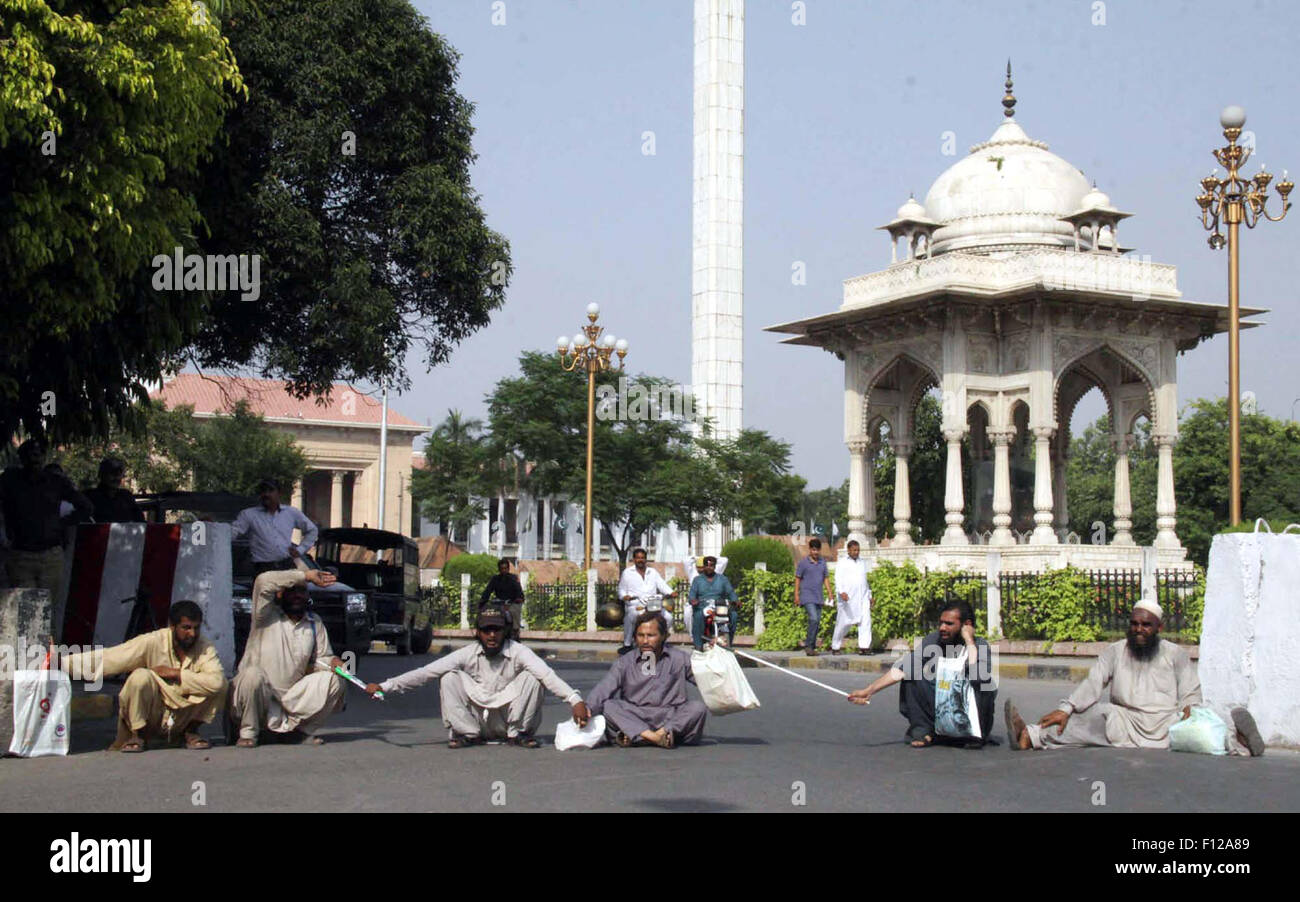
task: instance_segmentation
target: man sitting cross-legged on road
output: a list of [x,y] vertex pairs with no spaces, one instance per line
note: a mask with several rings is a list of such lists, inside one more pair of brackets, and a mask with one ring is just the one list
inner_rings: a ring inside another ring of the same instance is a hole
[[606,737],[624,747],[645,742],[666,748],[699,743],[708,711],[703,702],[687,700],[686,683],[694,683],[690,657],[682,650],[666,647],[667,623],[654,612],[645,612],[636,619],[634,635],[636,650],[619,658],[589,695],[587,705],[592,714],[603,714],[607,721]]
[[476,641],[419,668],[407,672],[379,683],[367,683],[366,690],[373,695],[377,691],[402,693],[440,677],[442,719],[450,735],[449,748],[458,749],[489,739],[505,739],[512,745],[536,749],[540,744],[534,735],[542,720],[542,687],[569,703],[574,721],[581,727],[589,721],[588,710],[579,692],[568,685],[532,650],[508,637],[509,619],[501,607],[490,605],[479,610],[476,621]]
[[179,600],[170,607],[169,626],[138,636],[118,646],[70,655],[60,662],[61,669],[80,679],[98,679],[103,675],[130,674],[119,692],[118,734],[110,749],[137,753],[145,750],[147,736],[164,735],[170,742],[183,739],[186,749],[208,749],[211,744],[198,733],[199,726],[212,720],[224,702],[227,685],[215,646],[200,637],[202,610],[194,601]]
[[333,654],[325,626],[317,615],[308,611],[307,581],[324,588],[335,582],[335,576],[326,570],[265,571],[254,581],[251,629],[232,689],[230,718],[239,731],[238,748],[256,747],[262,729],[279,734],[297,733],[308,737],[312,745],[323,745],[324,740],[314,734],[323,722],[344,704],[344,683],[332,670],[344,662]]
[[[1186,650],[1159,637],[1163,612],[1156,602],[1144,599],[1133,606],[1127,638],[1105,647],[1087,677],[1064,702],[1036,724],[1026,724],[1009,699],[1003,709],[1012,750],[1099,746],[1166,749],[1170,747],[1169,727],[1190,715],[1192,706],[1202,705],[1199,678]],[[1230,711],[1237,735],[1229,734],[1229,753],[1262,755],[1264,745],[1251,715],[1242,707]],[[1110,704],[1101,702],[1109,687]]]
[[[996,686],[993,680],[990,647],[986,641],[975,637],[974,614],[968,602],[952,602],[940,613],[939,628],[922,639],[914,650],[868,687],[850,693],[849,702],[866,705],[875,693],[896,683],[901,683],[899,709],[910,725],[905,738],[914,749],[926,748],[939,739],[948,742],[955,740],[968,748],[980,748],[988,741],[995,710]],[[973,733],[964,687],[958,677],[941,688],[937,683],[938,658],[959,658],[964,651],[966,655],[964,678],[973,688],[979,727],[978,738]],[[936,718],[936,691],[943,687],[944,708]]]

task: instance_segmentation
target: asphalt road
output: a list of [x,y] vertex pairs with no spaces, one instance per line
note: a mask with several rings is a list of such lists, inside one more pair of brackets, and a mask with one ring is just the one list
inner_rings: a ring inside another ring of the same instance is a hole
[[[746,670],[762,709],[710,720],[701,746],[667,751],[656,748],[576,750],[559,754],[548,742],[568,708],[548,695],[542,734],[549,744],[535,750],[492,745],[449,751],[439,717],[436,686],[378,703],[349,688],[349,705],[322,733],[329,743],[321,747],[269,745],[251,751],[225,747],[211,727],[212,750],[152,749],[141,756],[104,752],[114,730],[109,719],[74,725],[73,754],[66,758],[0,759],[0,810],[7,811],[579,811],[952,811],[1174,811],[1300,811],[1300,754],[1273,751],[1261,759],[1220,758],[1164,752],[1091,749],[1051,753],[1010,753],[999,727],[999,746],[977,751],[939,747],[916,751],[901,743],[903,726],[893,690],[868,707],[852,706],[838,696],[771,670]],[[1026,715],[1040,716],[1069,691],[1069,683],[1006,680],[1000,697],[1013,697]],[[368,679],[383,678],[422,660],[380,654],[362,658],[360,671]],[[605,671],[605,664],[560,664],[560,675],[585,693]],[[815,678],[846,690],[864,684],[862,675],[818,672]]]

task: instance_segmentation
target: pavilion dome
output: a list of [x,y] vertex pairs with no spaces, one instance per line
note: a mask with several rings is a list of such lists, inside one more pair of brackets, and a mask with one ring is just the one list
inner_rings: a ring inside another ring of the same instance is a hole
[[942,173],[929,189],[923,205],[931,218],[943,224],[934,234],[933,254],[955,251],[980,254],[1013,251],[1035,247],[1074,248],[1073,226],[1059,218],[1079,210],[1093,189],[1081,171],[1066,160],[1050,152],[1046,143],[1031,139],[1013,118],[1007,118],[987,141],[973,146],[969,155]]

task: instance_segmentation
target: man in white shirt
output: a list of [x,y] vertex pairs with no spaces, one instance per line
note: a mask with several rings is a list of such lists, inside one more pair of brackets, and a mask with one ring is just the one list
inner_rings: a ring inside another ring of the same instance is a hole
[[460,749],[490,739],[505,739],[510,744],[532,749],[541,745],[534,735],[542,720],[542,687],[569,703],[573,719],[581,728],[591,717],[580,693],[568,685],[532,650],[508,638],[505,611],[499,606],[488,605],[479,611],[476,621],[476,641],[430,663],[379,683],[368,683],[365,690],[373,696],[377,691],[403,693],[440,677],[441,710],[443,721],[449,732],[449,748]]
[[[647,600],[656,595],[672,599],[677,595],[657,570],[648,567],[646,549],[637,547],[632,552],[633,563],[626,568],[621,576],[618,587],[618,593],[625,605],[624,628],[624,641],[619,653],[624,654],[633,649],[637,617],[647,609]],[[661,612],[670,634],[672,623],[672,613],[665,607]]]
[[[258,486],[261,506],[242,510],[231,526],[232,541],[248,535],[250,556],[253,563],[254,577],[271,570],[306,569],[299,559],[314,546],[318,533],[318,527],[298,509],[280,504],[280,488],[275,479],[263,479]],[[291,540],[294,528],[301,530],[301,541],[296,544]]]
[[871,647],[871,628],[870,611],[871,595],[867,577],[865,562],[860,557],[860,544],[855,540],[850,540],[846,547],[848,556],[837,561],[834,573],[835,594],[839,601],[832,641],[832,655],[843,654],[843,640],[852,626],[858,625],[858,645],[860,654],[868,654]]

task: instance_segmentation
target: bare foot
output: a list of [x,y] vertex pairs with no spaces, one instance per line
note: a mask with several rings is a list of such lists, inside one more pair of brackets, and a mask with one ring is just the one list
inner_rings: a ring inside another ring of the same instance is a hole
[[257,739],[245,738],[240,737],[236,743],[236,747],[241,748],[255,748],[257,744]]

